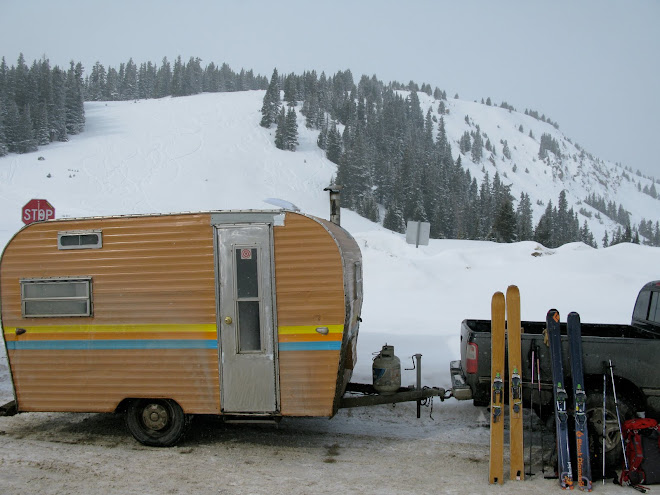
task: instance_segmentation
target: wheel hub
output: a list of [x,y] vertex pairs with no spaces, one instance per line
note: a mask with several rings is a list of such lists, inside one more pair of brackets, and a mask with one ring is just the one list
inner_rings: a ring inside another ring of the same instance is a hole
[[[617,418],[612,415],[609,411],[606,412],[605,433],[605,450],[609,452],[611,450],[615,448],[619,445],[620,435]],[[597,432],[603,432],[603,411],[601,407],[600,409],[594,409],[592,413],[593,423]]]
[[149,429],[158,431],[163,429],[168,425],[169,419],[169,415],[166,409],[163,405],[154,403],[146,406],[143,411],[142,418],[144,425]]

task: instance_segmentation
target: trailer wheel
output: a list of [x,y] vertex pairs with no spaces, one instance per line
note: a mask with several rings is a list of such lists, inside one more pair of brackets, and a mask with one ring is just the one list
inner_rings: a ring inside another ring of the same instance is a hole
[[136,440],[147,446],[166,447],[176,444],[182,438],[186,424],[186,419],[182,409],[175,401],[168,399],[141,399],[132,401],[127,408],[126,423],[129,430]]

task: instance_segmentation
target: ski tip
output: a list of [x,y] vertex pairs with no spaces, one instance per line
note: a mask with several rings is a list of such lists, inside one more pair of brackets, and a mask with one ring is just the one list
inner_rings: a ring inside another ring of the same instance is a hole
[[491,309],[493,312],[498,311],[504,311],[505,305],[505,297],[502,292],[498,291],[493,294],[491,302]]
[[560,316],[559,311],[553,308],[548,311],[546,320],[549,322],[549,321],[553,320],[558,323],[560,320]]
[[511,293],[519,293],[519,288],[515,285],[509,285],[507,289],[507,295],[509,295]]

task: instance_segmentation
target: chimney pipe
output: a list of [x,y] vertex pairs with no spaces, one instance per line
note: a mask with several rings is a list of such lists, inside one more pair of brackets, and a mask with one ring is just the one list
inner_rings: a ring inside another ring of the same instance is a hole
[[342,186],[340,185],[332,184],[323,190],[325,191],[329,191],[330,201],[330,221],[336,225],[340,225],[340,212],[341,208],[340,203],[340,193]]

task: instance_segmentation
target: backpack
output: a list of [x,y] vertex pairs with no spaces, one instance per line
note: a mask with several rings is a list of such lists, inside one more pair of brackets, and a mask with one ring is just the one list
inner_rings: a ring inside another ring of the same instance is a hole
[[628,468],[624,464],[620,479],[620,485],[632,485],[660,483],[660,428],[656,420],[649,418],[636,418],[625,421],[622,427],[625,444],[625,452]]

